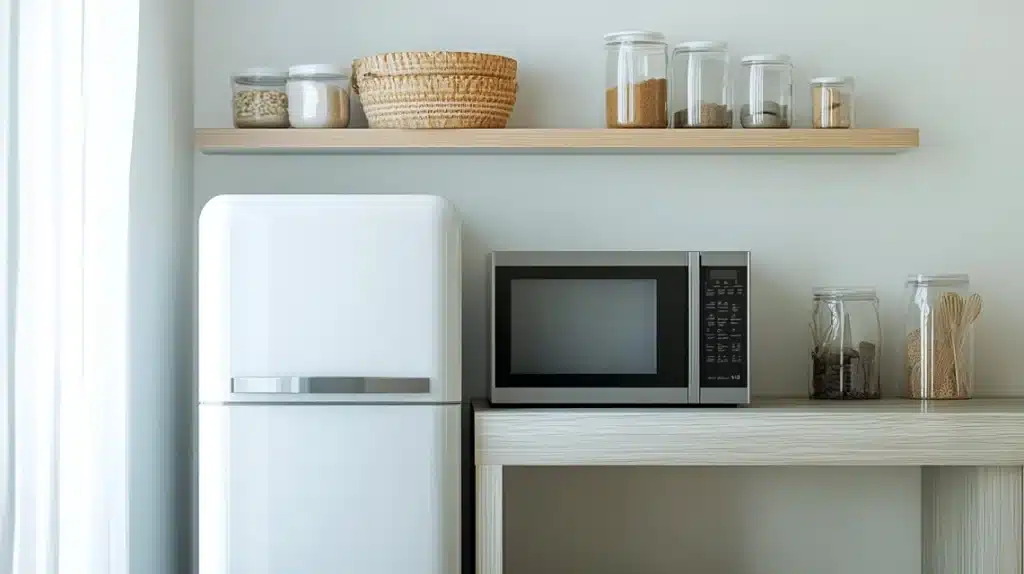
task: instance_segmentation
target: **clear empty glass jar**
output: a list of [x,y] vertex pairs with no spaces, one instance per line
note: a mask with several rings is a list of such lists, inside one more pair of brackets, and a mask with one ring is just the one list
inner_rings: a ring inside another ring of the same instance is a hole
[[233,119],[235,128],[289,128],[288,99],[286,90],[287,76],[285,72],[268,68],[251,68],[232,77],[233,99]]
[[607,71],[606,92],[606,127],[611,128],[666,128],[668,124],[668,53],[663,34],[647,31],[627,31],[605,35]]
[[747,80],[746,99],[741,108],[740,120],[743,128],[790,128],[793,123],[793,108],[792,66],[789,56],[780,54],[763,54],[744,57],[742,62]]
[[906,283],[908,302],[905,348],[906,395],[911,398],[926,399],[965,399],[972,397],[974,385],[974,368],[973,357],[974,325],[982,310],[981,296],[970,293],[970,284],[968,275],[918,275],[910,277]]
[[809,391],[810,399],[843,400],[880,399],[881,327],[877,294],[873,288],[820,287],[812,290],[811,353]]
[[834,129],[839,128],[852,128],[854,124],[854,80],[850,77],[819,77],[811,80],[812,128]]
[[678,44],[673,52],[670,95],[672,112],[671,125],[676,128],[732,128],[733,118],[729,65],[728,46],[726,42],[695,41]]

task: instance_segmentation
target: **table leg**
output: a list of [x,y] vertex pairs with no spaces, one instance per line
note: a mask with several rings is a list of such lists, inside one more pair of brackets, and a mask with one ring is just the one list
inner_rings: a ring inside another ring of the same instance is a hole
[[503,467],[499,465],[477,465],[476,473],[476,574],[502,574],[503,566]]
[[1021,467],[923,467],[922,472],[922,571],[931,574],[997,573],[1002,574],[1022,574],[1022,497],[1024,490]]

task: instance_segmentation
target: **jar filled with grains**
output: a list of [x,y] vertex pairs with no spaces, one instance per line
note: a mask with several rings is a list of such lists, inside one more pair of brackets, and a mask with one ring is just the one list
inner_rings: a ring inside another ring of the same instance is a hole
[[878,299],[874,288],[853,288],[825,287],[812,290],[811,350],[809,395],[811,399],[843,400],[880,399],[881,326]]
[[292,66],[289,70],[287,85],[289,120],[293,128],[344,128],[348,126],[349,112],[348,75],[339,66],[320,64]]
[[286,90],[287,75],[283,71],[267,68],[251,68],[232,77],[233,95],[233,119],[235,128],[289,128],[288,101]]
[[747,79],[746,100],[741,108],[740,121],[743,128],[790,128],[793,123],[793,108],[792,64],[789,56],[780,54],[762,54],[743,57],[742,64]]
[[906,330],[904,371],[907,397],[919,399],[966,399],[972,397],[974,378],[973,347],[974,339],[974,324],[983,310],[981,296],[970,293],[970,281],[967,275],[917,275],[909,277],[906,283],[908,309]]
[[724,42],[694,41],[678,44],[673,51],[672,60],[670,95],[672,113],[671,126],[675,128],[730,128],[733,124],[731,80],[729,70],[728,44]]
[[611,128],[666,128],[668,124],[668,51],[663,34],[649,31],[629,31],[605,34],[607,72],[606,93],[606,127]]
[[812,124],[813,128],[852,128],[854,124],[854,80],[850,77],[819,77],[811,80]]

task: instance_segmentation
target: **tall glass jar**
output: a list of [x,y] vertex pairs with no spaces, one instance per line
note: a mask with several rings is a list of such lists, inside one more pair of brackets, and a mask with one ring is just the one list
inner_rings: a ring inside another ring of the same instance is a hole
[[761,54],[743,57],[742,62],[747,80],[746,100],[741,109],[740,120],[743,128],[790,128],[793,123],[793,107],[792,66],[789,56],[781,54]]
[[250,68],[232,77],[233,99],[233,123],[236,128],[289,128],[288,99],[286,90],[287,76],[285,72],[268,68]]
[[727,42],[693,41],[678,44],[673,52],[670,97],[672,113],[671,126],[677,128],[731,128],[733,123],[731,83]]
[[667,46],[663,34],[649,31],[627,31],[605,35],[607,70],[606,93],[606,127],[611,128],[666,128],[668,124],[668,59]]
[[974,384],[973,344],[974,340],[974,325],[981,312],[981,296],[970,293],[970,284],[968,275],[956,274],[952,275],[917,275],[909,277],[906,283],[908,303],[905,348],[906,397],[921,399],[966,399],[972,397]]
[[812,128],[831,129],[853,128],[854,123],[855,104],[854,99],[854,80],[850,77],[819,77],[811,80]]
[[811,343],[811,356],[809,394],[811,399],[841,400],[880,399],[881,327],[878,300],[875,290],[869,288],[820,287],[812,290]]

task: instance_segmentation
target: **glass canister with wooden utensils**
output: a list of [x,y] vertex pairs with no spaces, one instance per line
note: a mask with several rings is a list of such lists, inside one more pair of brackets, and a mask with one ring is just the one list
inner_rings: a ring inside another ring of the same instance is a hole
[[966,399],[972,397],[974,390],[974,327],[982,312],[982,299],[979,294],[971,292],[969,276],[962,274],[945,275],[917,275],[909,277],[906,283],[908,306],[904,350],[905,395],[909,398],[926,399]]

